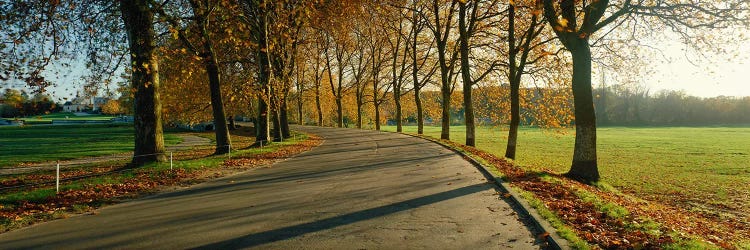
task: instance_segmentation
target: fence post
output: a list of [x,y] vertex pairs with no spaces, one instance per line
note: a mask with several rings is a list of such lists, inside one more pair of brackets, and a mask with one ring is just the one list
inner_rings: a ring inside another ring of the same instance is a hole
[[170,151],[170,170],[173,170],[173,152]]
[[227,145],[228,149],[228,157],[231,161],[231,144]]
[[60,174],[60,166],[59,161],[57,161],[56,168],[56,194],[59,193]]

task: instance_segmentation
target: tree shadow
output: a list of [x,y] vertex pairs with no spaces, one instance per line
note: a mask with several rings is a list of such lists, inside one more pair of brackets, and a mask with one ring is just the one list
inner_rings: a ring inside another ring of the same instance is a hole
[[247,248],[292,238],[306,234],[325,230],[362,221],[368,220],[439,202],[491,189],[492,187],[485,184],[476,184],[473,185],[438,193],[378,207],[341,215],[316,221],[246,235],[235,238],[196,247],[191,249],[215,249],[238,248]]

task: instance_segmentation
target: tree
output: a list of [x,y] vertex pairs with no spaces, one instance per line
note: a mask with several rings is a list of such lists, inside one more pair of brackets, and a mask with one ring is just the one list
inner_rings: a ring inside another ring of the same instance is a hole
[[154,161],[166,161],[163,137],[163,132],[161,106],[159,95],[159,74],[158,59],[156,53],[155,31],[153,26],[154,20],[154,13],[147,0],[122,0],[120,4],[120,9],[127,34],[131,58],[130,68],[131,76],[131,87],[135,92],[134,124],[135,130],[135,143],[133,164],[140,165]]
[[[421,97],[421,91],[431,79],[437,68],[437,64],[434,62],[428,63],[428,59],[431,51],[434,45],[434,38],[427,42],[427,47],[423,49],[421,57],[419,48],[420,42],[420,35],[426,26],[428,21],[422,15],[424,7],[418,4],[418,1],[413,1],[413,6],[411,6],[411,16],[409,19],[411,26],[410,37],[408,43],[411,58],[412,80],[414,95],[414,100],[416,109],[417,131],[418,134],[423,134],[424,130],[424,110]],[[421,81],[419,78],[420,72],[424,70],[424,66],[429,66],[427,73],[423,73]]]
[[[219,65],[217,55],[214,48],[214,38],[212,37],[211,28],[218,24],[223,24],[211,19],[220,14],[216,9],[224,9],[229,7],[218,2],[200,0],[189,0],[189,4],[193,15],[187,19],[195,22],[181,25],[177,17],[168,14],[164,9],[164,4],[160,4],[157,10],[163,19],[170,23],[170,30],[182,43],[188,50],[202,61],[208,78],[209,94],[211,101],[215,135],[216,137],[215,141],[216,145],[215,154],[224,154],[230,151],[231,143],[226,115],[224,111],[224,106],[221,88],[221,81]],[[197,42],[191,41],[191,29],[196,33],[193,37]]]
[[[411,37],[411,34],[404,34],[405,29],[404,24],[403,9],[396,9],[398,14],[394,16],[394,20],[389,20],[390,31],[394,33],[387,41],[390,46],[391,62],[390,68],[391,74],[391,86],[395,107],[395,118],[398,133],[404,131],[402,127],[403,123],[401,97],[409,92],[404,87],[405,82],[404,78],[407,71],[407,63],[409,48],[406,43],[406,38]],[[399,53],[399,52],[403,46],[403,54]]]
[[[542,7],[540,6],[538,1],[524,6],[524,2],[512,2],[509,3],[508,12],[508,24],[507,28],[508,44],[508,63],[507,61],[508,72],[507,77],[509,81],[510,89],[510,103],[511,115],[505,157],[515,160],[516,154],[518,131],[520,123],[520,88],[523,75],[529,73],[526,68],[529,65],[536,63],[549,53],[541,46],[546,44],[552,39],[538,39],[542,33],[546,25],[540,17]],[[529,57],[534,50],[540,50],[533,59]],[[522,11],[519,19],[516,14],[517,9]],[[517,26],[521,32],[517,36],[516,33]],[[521,29],[522,25],[526,25],[525,29]],[[517,19],[522,23],[516,24]]]
[[[683,37],[689,38],[692,34],[685,29],[700,29],[705,28],[711,31],[717,28],[729,27],[734,24],[747,26],[750,22],[747,18],[749,9],[747,1],[712,2],[710,1],[687,4],[677,1],[664,0],[654,1],[626,0],[611,3],[607,0],[578,1],[564,0],[557,2],[550,0],[543,0],[544,16],[562,44],[571,54],[573,63],[572,86],[574,100],[576,135],[573,159],[570,171],[566,175],[572,178],[586,183],[598,181],[600,177],[598,170],[596,144],[596,116],[594,110],[591,80],[591,64],[592,58],[590,40],[594,34],[612,23],[616,27],[623,23],[621,18],[650,17],[647,23],[660,23],[680,33]],[[605,19],[605,14],[610,14]]]
[[374,110],[375,130],[381,130],[381,124],[380,107],[386,100],[385,96],[390,92],[392,85],[390,84],[381,84],[381,76],[380,74],[387,60],[384,49],[386,41],[388,38],[383,35],[385,31],[383,22],[387,22],[384,17],[385,13],[380,13],[387,10],[377,5],[371,5],[369,10],[366,14],[368,19],[367,22],[374,25],[369,25],[367,30],[367,35],[369,38],[367,43],[371,62],[370,64],[371,68],[370,72],[372,88],[372,101]]
[[[37,91],[42,92],[53,84],[41,75],[47,66],[57,59],[67,58],[72,59],[85,56],[91,79],[99,79],[105,75],[111,76],[122,63],[130,66],[125,69],[130,73],[130,86],[134,101],[134,112],[135,144],[132,164],[136,166],[155,161],[165,161],[159,95],[158,66],[153,17],[154,12],[152,2],[144,0],[110,1],[16,1],[0,9],[0,21],[2,25],[2,36],[12,40],[12,43],[0,43],[0,65],[5,68],[0,71],[0,79],[8,79],[12,74]],[[63,61],[62,66],[71,66]],[[125,32],[121,32],[123,23]],[[127,55],[131,55],[128,63]]]
[[109,99],[101,108],[101,110],[103,114],[115,115],[119,115],[123,113],[121,106],[118,100],[113,99]]
[[[480,27],[482,21],[497,15],[497,14],[489,12],[485,12],[480,15],[478,9],[493,9],[496,2],[486,2],[487,6],[479,6],[481,1],[463,1],[459,3],[459,40],[460,64],[463,87],[463,96],[464,112],[466,127],[466,139],[465,146],[476,146],[475,129],[475,121],[472,97],[472,87],[492,72],[498,64],[495,60],[485,67],[483,72],[479,71],[476,77],[472,77],[472,67],[476,72],[477,67],[476,58],[470,58],[470,39]],[[470,61],[475,61],[473,66]]]
[[457,54],[458,50],[454,49],[449,51],[449,45],[450,33],[452,27],[453,16],[455,12],[457,1],[451,1],[451,4],[447,7],[440,3],[444,1],[433,0],[431,6],[432,22],[428,22],[428,27],[432,32],[436,40],[436,45],[438,52],[438,61],[440,66],[441,86],[441,139],[450,140],[450,101],[454,86],[452,82],[452,78],[454,74],[454,65],[457,58]]
[[367,74],[367,68],[370,63],[370,59],[366,54],[366,40],[365,35],[360,31],[362,24],[357,22],[354,33],[355,37],[354,50],[355,50],[350,63],[353,81],[352,86],[354,86],[355,91],[357,116],[357,128],[362,128],[362,109],[365,103],[365,95],[366,85],[363,77]]

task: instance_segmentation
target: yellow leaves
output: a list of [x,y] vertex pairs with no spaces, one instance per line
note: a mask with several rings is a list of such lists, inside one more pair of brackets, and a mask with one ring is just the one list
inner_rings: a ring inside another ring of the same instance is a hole
[[170,26],[169,29],[168,27],[170,33],[175,40],[179,38],[179,34],[178,30],[177,30]]
[[564,28],[568,27],[568,25],[569,21],[567,20],[568,19],[562,18],[558,20],[558,22],[562,28]]

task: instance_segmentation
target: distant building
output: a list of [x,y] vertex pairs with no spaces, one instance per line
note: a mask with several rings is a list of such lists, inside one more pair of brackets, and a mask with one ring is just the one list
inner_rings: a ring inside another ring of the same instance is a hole
[[71,101],[66,102],[63,106],[63,112],[73,112],[96,111],[100,111],[102,106],[103,106],[111,99],[104,97],[94,97],[89,99],[87,98],[76,97]]

